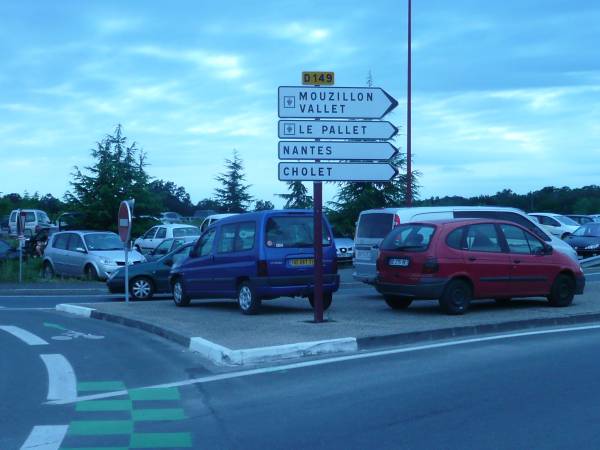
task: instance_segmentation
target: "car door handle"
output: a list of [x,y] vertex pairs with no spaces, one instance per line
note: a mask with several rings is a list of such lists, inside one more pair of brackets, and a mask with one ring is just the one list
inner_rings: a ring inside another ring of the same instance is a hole
[[521,262],[521,260],[517,260],[519,259],[512,261],[516,264],[522,263]]
[[471,261],[476,261],[477,258],[475,257],[469,257],[468,260]]

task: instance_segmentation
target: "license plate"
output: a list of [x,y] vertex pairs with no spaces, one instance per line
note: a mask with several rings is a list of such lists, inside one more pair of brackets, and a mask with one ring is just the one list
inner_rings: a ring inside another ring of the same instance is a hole
[[371,251],[367,250],[356,250],[355,253],[356,259],[361,260],[370,260],[371,258]]
[[409,264],[409,260],[406,258],[390,258],[388,262],[389,266],[396,267],[407,267]]
[[306,258],[302,259],[291,259],[290,262],[291,266],[299,267],[306,266],[313,266],[314,264],[314,259],[312,258]]

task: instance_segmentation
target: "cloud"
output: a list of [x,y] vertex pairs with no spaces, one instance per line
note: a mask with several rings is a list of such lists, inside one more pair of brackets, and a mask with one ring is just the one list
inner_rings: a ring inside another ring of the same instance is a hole
[[97,28],[101,33],[110,34],[123,33],[121,32],[133,31],[139,29],[142,24],[142,20],[138,18],[105,18],[107,19],[102,19],[97,22]]
[[248,112],[248,113],[234,115],[211,121],[207,120],[203,120],[201,125],[189,127],[184,131],[194,135],[224,135],[234,137],[262,137],[271,133],[274,137],[276,132],[274,122],[271,114],[263,113]]
[[332,36],[332,30],[324,27],[318,27],[310,25],[306,23],[296,22],[291,22],[286,24],[273,26],[268,28],[268,31],[271,36],[277,38],[291,40],[301,43],[308,44],[319,44]]

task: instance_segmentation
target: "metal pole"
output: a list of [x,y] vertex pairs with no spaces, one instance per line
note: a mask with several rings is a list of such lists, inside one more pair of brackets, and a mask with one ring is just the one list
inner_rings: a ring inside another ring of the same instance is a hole
[[129,301],[129,281],[128,264],[129,242],[126,242],[124,246],[125,248],[125,296],[126,302],[128,305]]
[[315,323],[323,322],[323,251],[322,208],[322,182],[313,182],[314,215],[314,251],[315,255],[314,266],[314,319]]
[[411,17],[412,11],[411,4],[411,0],[408,0],[408,71],[407,94],[407,187],[406,204],[409,208],[412,204],[412,167],[411,144]]
[[[19,241],[19,284],[22,283],[22,271],[23,257],[23,244],[24,240],[20,236],[18,237]],[[20,217],[18,217],[18,220],[20,220]]]

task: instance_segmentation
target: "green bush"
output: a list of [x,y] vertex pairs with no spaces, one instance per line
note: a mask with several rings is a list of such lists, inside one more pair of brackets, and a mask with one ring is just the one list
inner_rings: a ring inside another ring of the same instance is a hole
[[[42,258],[31,258],[23,260],[23,264],[22,281],[40,281],[44,279],[41,274],[42,268]],[[0,282],[18,282],[19,278],[19,259],[11,260],[0,262]]]

